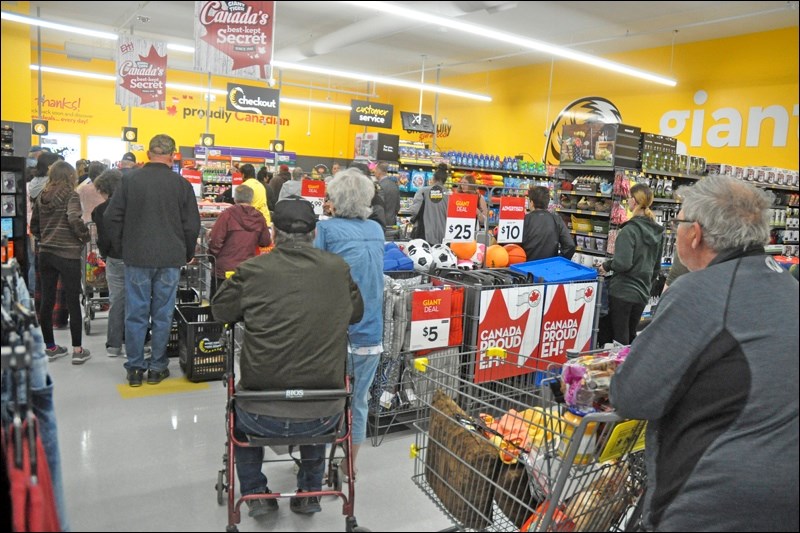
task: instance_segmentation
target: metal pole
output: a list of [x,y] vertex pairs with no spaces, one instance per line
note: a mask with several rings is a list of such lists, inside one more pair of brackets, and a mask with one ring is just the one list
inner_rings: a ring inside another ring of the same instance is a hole
[[[41,56],[42,52],[41,43],[41,27],[37,25],[37,53],[38,73],[37,77],[38,85],[38,96],[37,100],[38,104],[38,119],[42,119],[42,60]],[[40,8],[37,6],[37,18],[40,18]],[[41,137],[39,134],[39,143],[41,146]]]
[[[437,130],[438,118],[439,96],[438,91],[434,96],[434,105],[433,128],[434,130],[432,136],[432,150],[437,152]],[[436,81],[437,87],[440,83],[441,67],[437,65],[436,77]]]

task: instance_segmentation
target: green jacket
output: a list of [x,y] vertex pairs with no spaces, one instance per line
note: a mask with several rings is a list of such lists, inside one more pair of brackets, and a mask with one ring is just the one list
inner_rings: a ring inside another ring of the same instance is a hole
[[660,272],[663,232],[663,227],[646,217],[642,216],[636,216],[624,224],[619,231],[616,240],[614,254],[612,258],[604,262],[603,267],[606,271],[614,271],[609,283],[609,296],[628,302],[646,304],[649,298],[652,285]]
[[[212,312],[215,319],[224,322],[244,321],[245,328],[241,356],[238,388],[253,391],[280,391],[294,389],[343,389],[347,354],[348,325],[359,321],[364,313],[361,294],[351,276],[348,264],[340,256],[314,248],[310,243],[277,243],[273,251],[242,262],[231,278],[224,282],[212,300]],[[343,411],[344,401],[276,401],[268,403],[241,400],[238,405],[249,412],[287,419],[307,419],[333,415]]]

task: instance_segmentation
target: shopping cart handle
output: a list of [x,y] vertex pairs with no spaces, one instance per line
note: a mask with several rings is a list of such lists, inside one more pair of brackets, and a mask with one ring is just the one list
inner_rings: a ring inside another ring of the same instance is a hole
[[234,394],[236,399],[250,400],[279,401],[286,400],[294,401],[323,400],[333,400],[346,398],[350,396],[350,392],[345,389],[316,390],[298,389],[288,389],[279,391],[239,391]]

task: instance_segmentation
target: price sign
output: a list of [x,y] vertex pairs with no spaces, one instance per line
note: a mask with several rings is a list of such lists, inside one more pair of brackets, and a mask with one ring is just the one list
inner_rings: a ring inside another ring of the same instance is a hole
[[202,183],[202,175],[200,171],[188,168],[183,168],[180,174],[192,185],[196,198],[203,198]]
[[323,204],[325,196],[325,182],[321,180],[301,180],[301,196],[312,204],[315,215],[320,216],[323,212]]
[[497,239],[499,243],[517,243],[522,241],[523,224],[525,215],[525,203],[526,199],[523,197],[511,197],[503,196],[501,200],[499,215],[498,234]]
[[445,234],[443,242],[470,242],[476,240],[476,222],[478,202],[478,194],[454,193],[449,197],[448,206],[447,219],[445,225]]
[[232,194],[235,194],[237,187],[243,183],[243,176],[241,173],[237,172],[233,172],[231,181],[232,187]]
[[430,349],[449,346],[451,300],[451,290],[425,290],[423,291],[415,291],[412,295],[412,306],[409,350],[415,350]]

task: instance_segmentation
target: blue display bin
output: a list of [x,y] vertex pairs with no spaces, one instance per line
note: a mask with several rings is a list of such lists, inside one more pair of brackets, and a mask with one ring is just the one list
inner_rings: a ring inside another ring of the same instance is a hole
[[555,257],[545,259],[510,265],[510,269],[526,274],[531,281],[535,283],[553,283],[575,281],[589,281],[597,279],[598,275],[596,270],[571,261],[562,257]]

